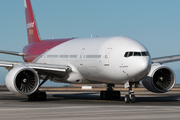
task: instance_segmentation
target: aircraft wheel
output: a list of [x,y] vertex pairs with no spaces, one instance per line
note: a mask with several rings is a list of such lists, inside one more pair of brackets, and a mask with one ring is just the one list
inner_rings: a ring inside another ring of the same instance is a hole
[[101,91],[100,94],[100,98],[103,99],[103,91]]
[[131,103],[135,103],[136,100],[135,95],[131,95]]
[[38,94],[34,93],[30,95],[28,95],[28,101],[36,101],[37,97],[37,95]]
[[46,92],[39,92],[37,95],[37,100],[40,101],[45,101],[46,99]]
[[43,98],[42,96],[43,100],[44,101],[45,101],[47,97],[46,92],[43,92],[42,94]]
[[36,92],[30,95],[28,95],[28,101],[45,101],[47,97],[46,92]]
[[101,91],[100,93],[100,97],[102,100],[106,99],[106,91]]
[[121,94],[120,91],[114,91],[114,95],[115,93],[114,98],[116,99],[120,99],[121,98]]
[[126,95],[124,101],[125,99],[125,103],[129,103],[130,102],[130,98],[129,95]]

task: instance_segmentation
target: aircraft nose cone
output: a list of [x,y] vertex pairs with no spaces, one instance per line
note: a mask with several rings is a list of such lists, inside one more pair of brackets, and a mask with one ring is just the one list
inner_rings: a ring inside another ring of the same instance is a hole
[[141,58],[137,59],[135,63],[137,64],[135,65],[136,67],[137,72],[139,73],[139,77],[143,78],[144,77],[149,73],[151,67],[149,58]]

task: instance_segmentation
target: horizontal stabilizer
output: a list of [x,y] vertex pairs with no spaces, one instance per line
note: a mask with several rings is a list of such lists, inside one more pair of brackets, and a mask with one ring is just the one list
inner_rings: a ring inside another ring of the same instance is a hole
[[18,52],[8,51],[0,50],[0,53],[13,55],[20,56],[24,56],[26,54]]

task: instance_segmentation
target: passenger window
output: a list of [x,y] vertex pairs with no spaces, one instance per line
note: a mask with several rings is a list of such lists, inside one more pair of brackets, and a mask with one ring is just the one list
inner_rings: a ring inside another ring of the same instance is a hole
[[141,56],[141,53],[139,52],[134,52],[134,56]]

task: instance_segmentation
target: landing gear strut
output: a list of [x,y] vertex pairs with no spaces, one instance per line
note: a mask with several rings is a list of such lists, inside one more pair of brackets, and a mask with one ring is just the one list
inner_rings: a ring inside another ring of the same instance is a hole
[[121,95],[120,96],[120,91],[114,91],[113,88],[115,85],[113,84],[107,84],[107,90],[105,91],[101,91],[100,94],[100,98],[104,100],[111,99],[120,99]]
[[[128,102],[135,103],[136,100],[135,95],[131,94],[135,92],[132,90],[132,86],[134,83],[130,82],[129,85],[129,92],[128,93],[130,94],[125,95],[125,100],[124,98],[125,102],[126,103],[130,103]],[[137,84],[135,84],[135,85],[136,85]]]
[[47,80],[51,78],[51,76],[46,76],[45,80],[44,78],[43,81],[41,83],[38,88],[36,92],[35,92],[30,95],[28,95],[28,101],[45,101],[47,97],[46,92],[42,91],[40,91],[38,90]]

